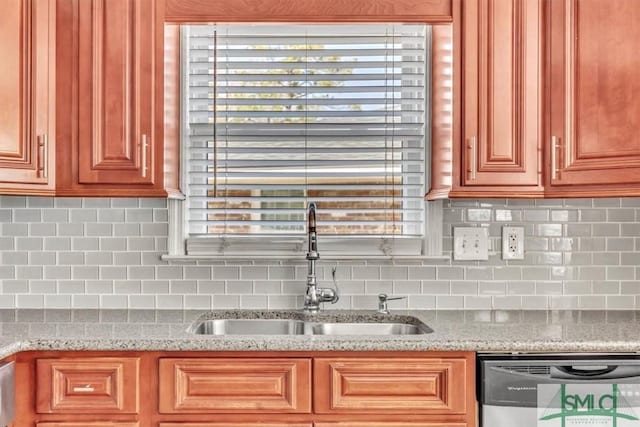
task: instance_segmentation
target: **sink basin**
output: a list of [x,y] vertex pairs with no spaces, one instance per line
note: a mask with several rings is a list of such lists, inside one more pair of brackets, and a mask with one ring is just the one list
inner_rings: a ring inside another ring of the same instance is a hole
[[189,331],[195,334],[208,335],[296,335],[304,333],[305,322],[300,320],[282,319],[211,319],[200,322]]
[[409,335],[426,334],[432,332],[430,328],[416,320],[417,324],[396,321],[380,322],[335,322],[307,321],[296,319],[207,319],[196,322],[188,331],[194,334],[203,335],[357,335]]
[[318,335],[409,335],[428,333],[415,325],[402,323],[314,323],[309,325],[313,334]]
[[431,332],[413,324],[399,323],[314,323],[309,325],[313,334],[318,335],[410,335],[423,334]]

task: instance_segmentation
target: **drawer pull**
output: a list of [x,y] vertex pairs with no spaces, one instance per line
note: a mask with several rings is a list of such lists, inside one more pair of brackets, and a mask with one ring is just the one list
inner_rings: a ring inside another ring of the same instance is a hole
[[552,136],[551,141],[551,179],[556,181],[557,177],[557,171],[558,173],[557,164],[557,155],[558,143],[558,139],[556,136]]
[[470,140],[469,144],[467,148],[471,151],[471,157],[469,163],[470,163],[468,171],[469,171],[471,180],[476,180],[477,176],[478,149],[477,144],[477,137],[473,136]]
[[37,167],[37,171],[40,177],[46,179],[48,174],[48,139],[47,134],[43,134],[42,136],[38,138],[38,146]]
[[148,139],[146,134],[143,134],[142,137],[141,149],[142,177],[145,178],[147,177],[148,167],[147,163]]
[[75,392],[86,392],[90,393],[96,391],[94,390],[96,389],[89,384],[84,386],[74,387],[73,390]]

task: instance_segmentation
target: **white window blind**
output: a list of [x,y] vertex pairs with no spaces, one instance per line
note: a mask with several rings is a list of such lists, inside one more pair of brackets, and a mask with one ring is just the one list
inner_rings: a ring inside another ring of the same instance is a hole
[[306,204],[313,201],[318,205],[318,230],[322,242],[345,251],[388,254],[416,254],[421,250],[424,227],[426,104],[428,26],[408,24],[345,24],[317,25],[232,24],[226,25],[195,25],[183,27],[184,87],[187,126],[185,130],[188,228],[187,252],[191,254],[240,254],[266,241],[273,252],[304,252]]

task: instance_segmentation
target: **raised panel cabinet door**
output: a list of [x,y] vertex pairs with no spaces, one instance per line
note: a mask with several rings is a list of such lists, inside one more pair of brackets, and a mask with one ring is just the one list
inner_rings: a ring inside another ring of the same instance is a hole
[[400,422],[327,422],[315,423],[313,427],[476,427],[474,426],[469,426],[465,423],[435,422],[413,422],[404,421]]
[[135,422],[111,422],[107,421],[103,422],[88,422],[40,422],[36,424],[36,427],[139,427],[139,423]]
[[84,0],[79,2],[79,105],[78,178],[80,184],[154,184],[154,162],[156,138],[154,109],[155,105],[155,86],[163,83],[155,79],[156,23],[156,0]]
[[636,186],[640,183],[640,67],[640,2],[636,0],[603,1],[599,0],[556,0],[549,2],[550,86],[550,124],[548,168],[550,186],[570,191],[584,185],[605,185],[602,192],[594,192],[589,195],[613,194],[607,190],[622,191],[626,188],[633,194],[640,194]]
[[79,414],[136,414],[139,410],[139,358],[69,358],[67,359],[38,359],[36,363],[37,383],[36,400],[36,412],[44,414],[50,413]]
[[323,414],[341,413],[366,414],[466,414],[466,396],[474,390],[467,390],[466,360],[462,358],[363,358],[356,359],[340,358],[315,358],[314,363],[314,408],[316,413]]
[[541,191],[540,154],[542,127],[542,6],[543,0],[465,0],[463,6],[463,137],[461,153],[461,181],[464,186],[507,187],[530,187]]
[[161,359],[159,363],[160,401],[160,413],[168,414],[179,413],[311,413],[311,361],[307,359],[255,359],[251,358],[219,359],[196,359]]
[[53,190],[53,181],[51,174],[55,151],[54,143],[55,139],[54,95],[55,85],[55,0],[2,0],[0,6],[0,191],[5,193],[18,192],[22,189],[30,189],[34,191]]
[[255,423],[247,422],[189,422],[185,423],[175,422],[169,423],[160,423],[158,427],[313,427],[313,425],[309,423],[279,422],[257,422]]

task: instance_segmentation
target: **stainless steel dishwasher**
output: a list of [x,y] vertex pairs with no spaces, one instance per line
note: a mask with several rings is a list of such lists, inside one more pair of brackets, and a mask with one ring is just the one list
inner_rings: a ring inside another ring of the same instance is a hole
[[478,390],[481,427],[610,426],[640,426],[640,354],[478,354]]
[[14,419],[15,405],[14,362],[10,362],[6,363],[0,363],[0,426],[7,426],[11,424]]

